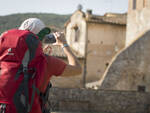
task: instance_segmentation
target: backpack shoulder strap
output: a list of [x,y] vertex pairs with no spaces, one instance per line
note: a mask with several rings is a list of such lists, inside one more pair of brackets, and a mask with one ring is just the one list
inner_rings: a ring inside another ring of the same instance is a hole
[[[15,101],[14,102],[16,106],[17,112],[20,113],[26,113],[30,112],[30,111],[32,107],[33,102],[35,93],[35,87],[33,87],[33,90],[31,100],[31,104],[29,104],[29,93],[28,84],[30,77],[30,75],[28,73],[28,65],[32,59],[37,55],[35,55],[36,53],[36,49],[38,48],[39,40],[32,34],[28,34],[25,39],[26,45],[27,43],[28,48],[24,55],[24,57],[22,61],[22,64],[19,69],[17,73],[16,72],[15,80],[17,80],[22,72],[24,73],[24,77],[23,81],[20,85],[14,97],[14,100],[17,100]],[[21,99],[22,96],[25,99]],[[38,89],[36,88],[37,89],[36,92],[38,92]],[[35,86],[35,84],[32,85]],[[23,107],[20,107],[21,106]]]

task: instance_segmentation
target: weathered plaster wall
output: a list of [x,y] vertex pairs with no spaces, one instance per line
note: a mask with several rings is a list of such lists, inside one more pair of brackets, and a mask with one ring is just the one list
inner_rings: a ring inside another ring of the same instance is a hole
[[[85,51],[86,35],[86,24],[85,20],[83,16],[84,16],[82,12],[78,11],[76,11],[72,16],[70,19],[70,21],[66,28],[66,38],[67,42],[69,45],[71,47],[81,55],[83,56],[85,55]],[[74,27],[78,27],[79,33],[78,38],[77,36],[78,40],[79,41],[75,41],[75,34],[76,36],[75,32]]]
[[145,87],[148,92],[150,91],[150,51],[150,31],[146,32],[145,32],[137,38],[136,38],[137,40],[128,47],[124,49],[121,53],[116,56],[112,62],[112,63],[109,68],[104,75],[102,80],[101,81],[102,84],[101,84],[100,88],[104,89],[119,90],[137,90],[139,86]]
[[87,49],[87,70],[86,81],[87,83],[90,82],[96,81],[101,79],[101,77],[103,74],[109,63],[114,55],[121,49],[125,46],[125,40],[126,30],[126,26],[124,25],[103,24],[100,24],[88,23],[88,29],[87,36],[88,40]]

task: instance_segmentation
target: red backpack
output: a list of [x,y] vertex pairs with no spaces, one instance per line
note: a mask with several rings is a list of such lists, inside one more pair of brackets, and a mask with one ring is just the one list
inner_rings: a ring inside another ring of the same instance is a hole
[[0,37],[0,104],[3,109],[0,110],[5,110],[5,106],[10,105],[12,109],[12,113],[26,113],[30,112],[35,101],[40,92],[39,92],[38,88],[41,84],[40,82],[44,73],[45,63],[46,65],[46,59],[43,53],[42,48],[40,41],[37,37],[37,36],[32,33],[28,31],[22,30],[13,29],[6,32]]

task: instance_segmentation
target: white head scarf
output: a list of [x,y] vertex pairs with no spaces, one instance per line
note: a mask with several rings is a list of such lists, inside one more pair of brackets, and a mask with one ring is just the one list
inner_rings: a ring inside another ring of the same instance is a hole
[[28,30],[34,33],[34,34],[38,34],[44,27],[45,29],[45,25],[40,19],[36,18],[30,18],[26,20],[21,24],[22,25],[18,28],[21,30]]

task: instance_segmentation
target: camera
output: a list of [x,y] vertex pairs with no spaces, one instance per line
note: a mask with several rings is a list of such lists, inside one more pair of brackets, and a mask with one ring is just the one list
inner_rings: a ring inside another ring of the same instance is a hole
[[44,43],[55,43],[56,41],[55,37],[53,33],[49,33],[51,34],[46,35],[44,39]]

